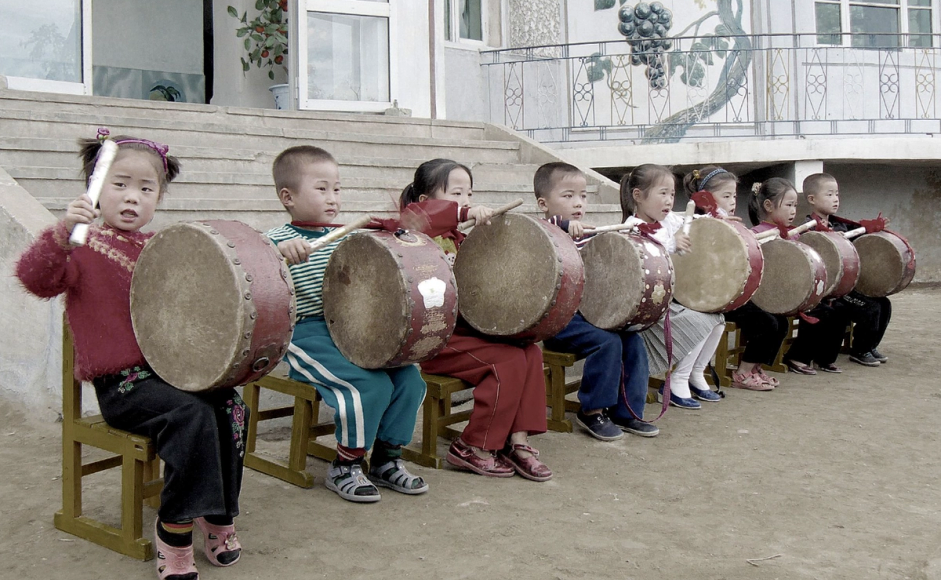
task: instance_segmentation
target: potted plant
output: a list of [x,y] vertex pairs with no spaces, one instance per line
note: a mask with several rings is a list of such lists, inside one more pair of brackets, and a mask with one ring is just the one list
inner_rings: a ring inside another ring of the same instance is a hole
[[[287,23],[287,0],[256,0],[255,8],[259,13],[249,20],[246,11],[241,14],[232,6],[228,6],[228,13],[242,24],[236,29],[238,38],[244,38],[244,47],[248,58],[241,57],[243,72],[248,72],[253,64],[260,68],[268,68],[268,77],[274,81],[274,66],[280,66],[287,73],[286,59],[288,52]],[[282,109],[290,108],[288,85],[282,84],[269,87],[275,97],[277,108]]]

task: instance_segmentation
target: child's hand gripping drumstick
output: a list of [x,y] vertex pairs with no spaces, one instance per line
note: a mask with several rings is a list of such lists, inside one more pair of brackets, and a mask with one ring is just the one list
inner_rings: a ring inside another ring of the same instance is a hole
[[[507,212],[523,204],[523,199],[518,199],[493,211],[491,215],[487,217],[487,220]],[[473,218],[459,224],[458,229],[463,230],[474,226],[477,222],[477,218]]]
[[[90,200],[93,209],[97,206],[101,191],[104,185],[105,179],[118,151],[118,147],[112,140],[105,140],[102,144],[94,170],[90,178],[86,194]],[[69,240],[72,245],[79,246],[83,246],[86,241],[89,229],[89,224],[79,223],[73,227]]]
[[358,218],[352,222],[336,229],[319,238],[313,242],[308,242],[300,238],[283,241],[277,245],[279,251],[290,266],[308,261],[309,256],[337,240],[368,224],[372,218],[367,215]]
[[866,227],[860,227],[855,229],[843,232],[843,236],[847,239],[851,239],[859,236],[866,233]]
[[689,232],[696,206],[694,201],[690,200],[685,211],[683,225],[681,231],[683,237],[677,236],[676,242],[678,254],[683,255],[690,249]]
[[607,232],[628,230],[634,228],[635,224],[627,224],[621,223],[612,225],[593,227],[587,225],[585,233],[593,235]]
[[790,238],[815,228],[818,222],[811,220],[799,226],[788,231],[788,237]]

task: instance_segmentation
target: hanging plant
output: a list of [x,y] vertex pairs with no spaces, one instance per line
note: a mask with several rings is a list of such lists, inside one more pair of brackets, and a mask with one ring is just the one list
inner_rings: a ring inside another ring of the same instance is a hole
[[228,6],[228,13],[242,23],[236,30],[238,38],[244,38],[244,46],[248,58],[241,57],[243,72],[248,72],[253,64],[260,68],[268,68],[268,77],[274,81],[273,67],[280,66],[287,72],[285,61],[288,53],[287,22],[287,0],[256,0],[255,9],[260,11],[253,19],[249,20],[246,11],[240,15],[233,6]]

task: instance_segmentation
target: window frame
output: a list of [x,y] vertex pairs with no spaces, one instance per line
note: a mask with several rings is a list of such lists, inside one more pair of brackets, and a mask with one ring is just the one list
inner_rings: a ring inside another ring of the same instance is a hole
[[[443,0],[442,12],[442,16],[445,21],[444,42],[449,46],[457,46],[471,48],[491,48],[487,42],[489,21],[488,23],[488,0],[480,0],[481,40],[460,37],[460,27],[459,4],[460,0]],[[450,19],[445,18],[450,14]]]
[[[823,47],[834,47],[855,48],[867,50],[892,50],[933,48],[935,44],[933,35],[936,34],[937,15],[939,9],[938,0],[931,0],[928,6],[912,5],[909,0],[896,0],[898,4],[889,4],[864,0],[814,0],[813,4],[814,11],[815,45]],[[895,46],[854,46],[852,42],[851,7],[858,6],[871,8],[894,9],[897,14],[899,43]],[[816,10],[819,5],[825,5],[838,6],[840,13],[840,33],[821,32],[817,30],[817,21]],[[930,15],[931,33],[910,33],[909,18],[911,11],[927,11]],[[912,34],[917,35],[927,34],[930,42],[929,46],[911,46]],[[820,37],[839,36],[841,42],[833,44],[820,42]]]

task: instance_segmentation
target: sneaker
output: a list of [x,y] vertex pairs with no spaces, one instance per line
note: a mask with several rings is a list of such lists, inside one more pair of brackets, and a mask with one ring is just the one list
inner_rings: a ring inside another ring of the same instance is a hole
[[629,418],[611,417],[610,420],[622,430],[629,433],[644,437],[654,437],[658,435],[660,431],[655,425],[633,418]]
[[[678,396],[671,392],[670,397],[670,405],[689,410],[697,410],[701,408],[701,404],[692,398],[683,398]],[[657,401],[662,403],[663,399],[663,386],[658,390]]]
[[623,438],[622,430],[603,412],[595,414],[586,414],[579,410],[576,414],[576,422],[585,429],[594,437],[603,441],[611,441]]
[[866,353],[850,355],[849,360],[865,366],[872,367],[877,367],[881,364],[878,359],[873,356],[871,352],[866,352]]
[[721,401],[722,397],[718,393],[708,389],[700,389],[690,383],[689,386],[691,392],[694,398],[700,400],[700,401],[715,402]]
[[874,359],[881,363],[886,363],[888,359],[885,355],[883,355],[874,347],[870,352],[870,353]]
[[327,472],[325,486],[336,493],[342,498],[352,502],[361,503],[370,503],[379,501],[381,497],[378,489],[364,474],[360,462],[352,465],[344,465],[333,462]]

